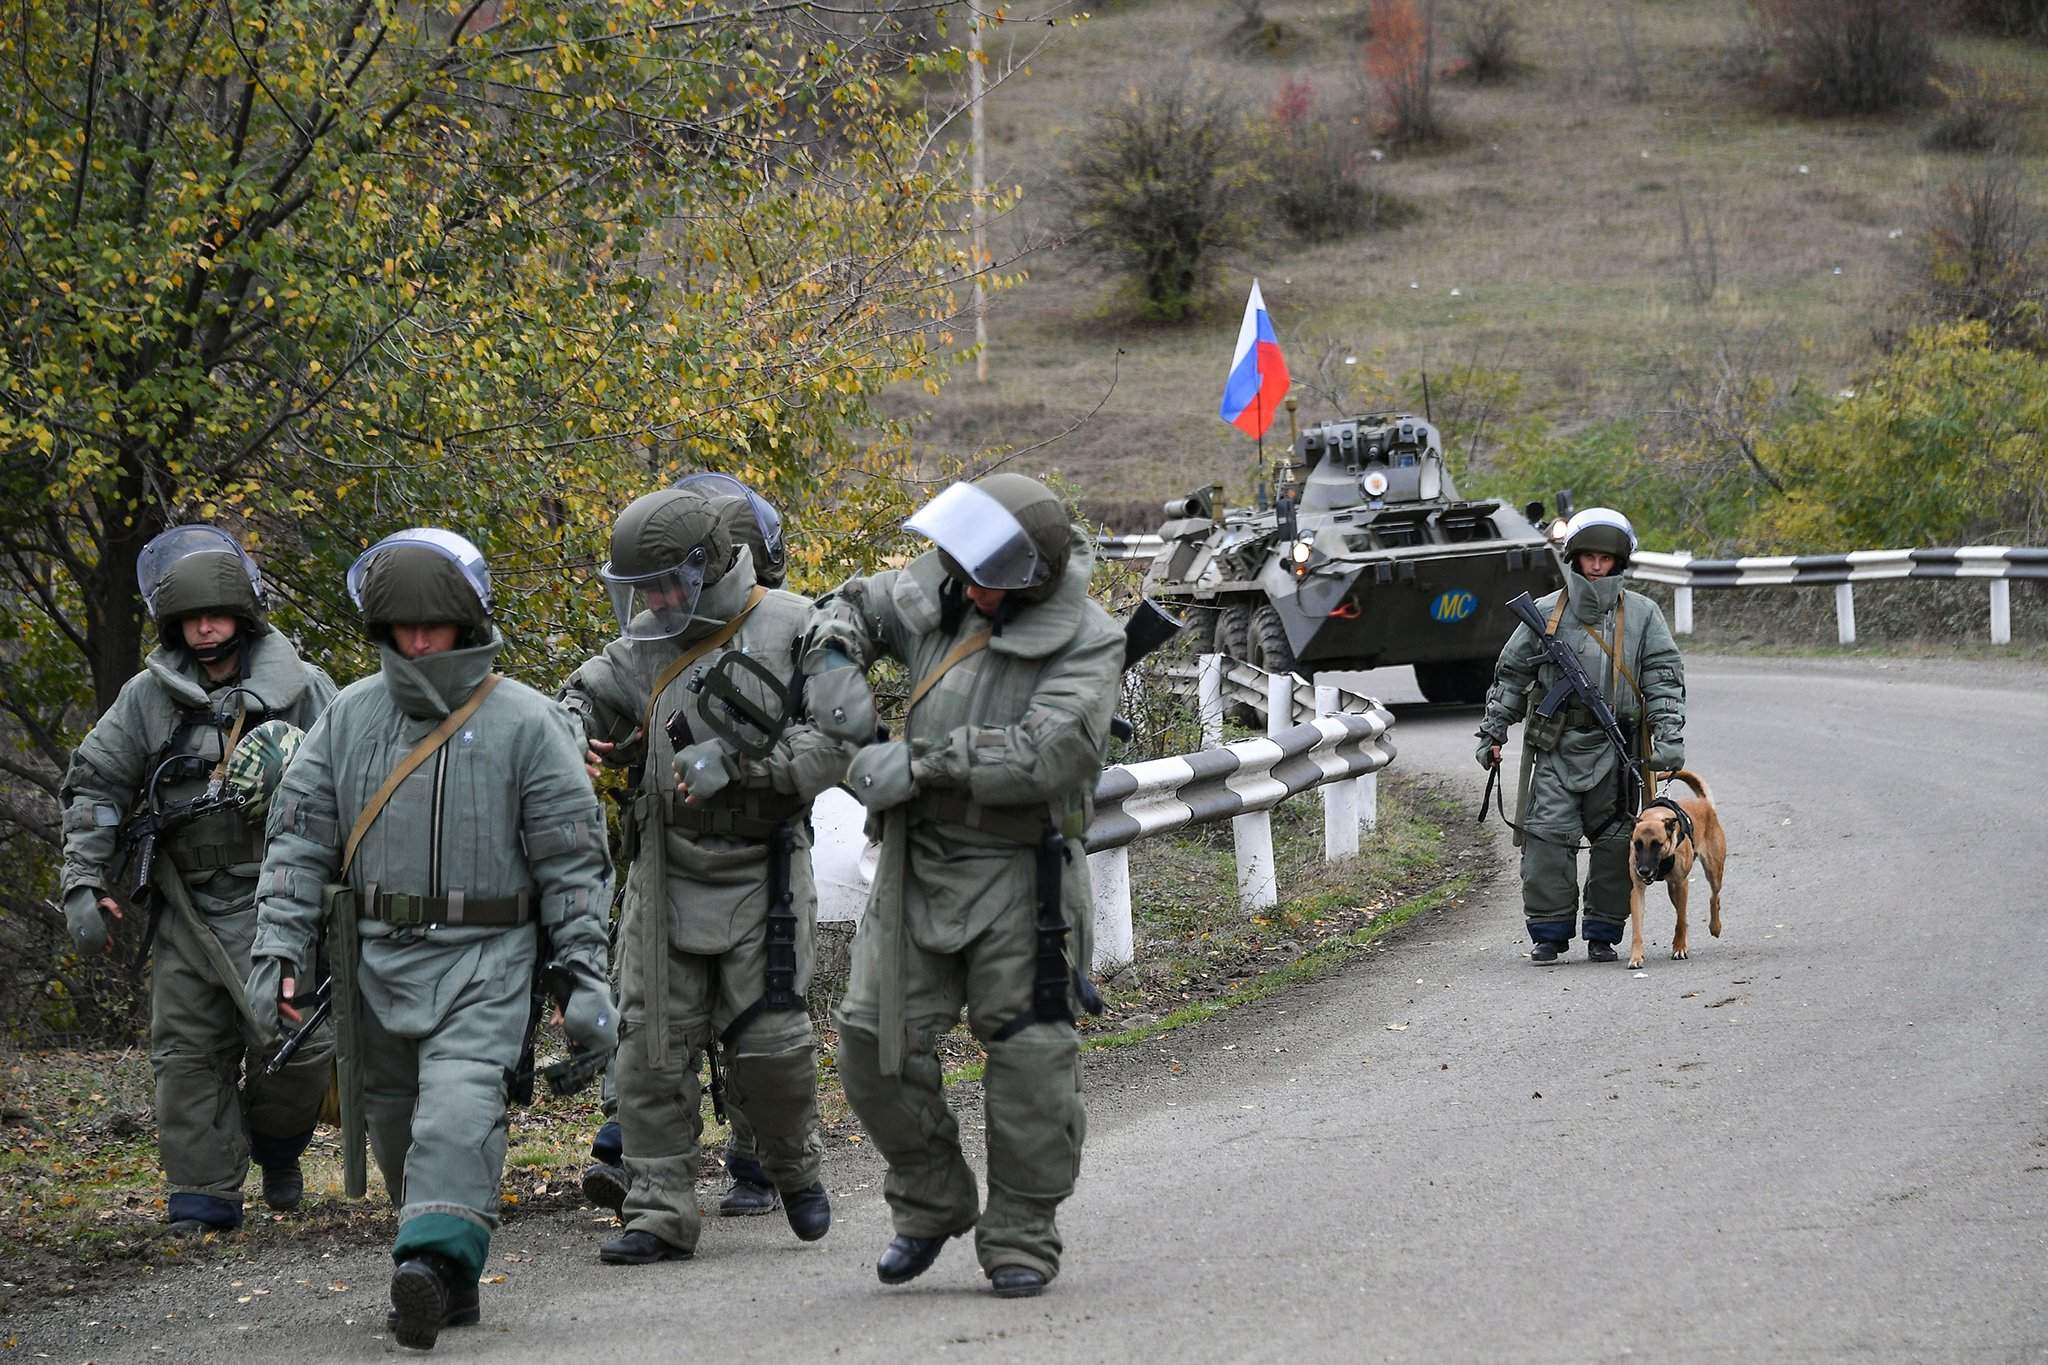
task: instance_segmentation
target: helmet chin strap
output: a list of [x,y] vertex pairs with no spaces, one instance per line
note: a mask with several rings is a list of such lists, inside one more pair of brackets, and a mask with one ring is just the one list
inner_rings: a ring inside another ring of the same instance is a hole
[[244,648],[247,642],[247,634],[238,620],[236,632],[223,641],[207,645],[188,645],[188,649],[199,662],[206,664],[217,663],[236,650]]

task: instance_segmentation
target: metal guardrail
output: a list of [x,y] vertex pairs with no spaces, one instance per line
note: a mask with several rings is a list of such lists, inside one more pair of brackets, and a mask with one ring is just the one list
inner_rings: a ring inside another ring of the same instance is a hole
[[1386,767],[1395,754],[1386,739],[1393,717],[1375,705],[1369,712],[1322,716],[1287,728],[1272,737],[1245,740],[1192,754],[1153,759],[1105,769],[1095,791],[1095,814],[1084,840],[1091,855],[1190,825],[1271,810],[1288,797],[1327,783],[1362,777]]
[[1856,583],[1895,580],[1985,580],[1989,587],[1989,635],[1993,644],[2010,644],[2010,585],[2013,580],[2048,580],[2048,547],[1963,546],[1959,547],[1861,551],[1825,555],[1740,557],[1727,559],[1701,559],[1686,553],[1635,552],[1628,571],[1632,578],[1674,586],[1673,631],[1684,636],[1693,633],[1693,590],[1766,586],[1835,586],[1839,643],[1852,644],[1856,637],[1853,588]]
[[1140,535],[1098,535],[1095,542],[1097,557],[1101,559],[1118,560],[1148,560],[1157,556],[1165,545],[1163,538],[1155,534]]

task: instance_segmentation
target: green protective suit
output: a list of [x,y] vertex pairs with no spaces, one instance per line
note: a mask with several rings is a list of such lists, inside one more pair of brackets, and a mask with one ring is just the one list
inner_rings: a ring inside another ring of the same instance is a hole
[[[226,1226],[238,1222],[253,1141],[262,1164],[295,1161],[315,1125],[331,1068],[332,1030],[309,1040],[288,1068],[273,1078],[260,1074],[271,1040],[255,1029],[241,997],[256,926],[256,878],[262,859],[262,831],[235,813],[222,813],[165,836],[159,846],[159,873],[177,870],[154,943],[151,985],[151,1052],[161,1159],[169,1181],[174,1219],[184,1213]],[[211,724],[183,723],[245,707],[244,733],[270,718],[308,728],[336,696],[334,684],[321,669],[302,660],[285,637],[265,628],[250,645],[247,678],[215,684],[186,649],[158,647],[80,745],[60,789],[64,834],[63,886],[117,890],[117,837],[155,766],[171,753],[191,755],[209,765],[158,785],[158,798],[166,804],[202,794],[225,736]]]
[[[1051,598],[1016,612],[983,651],[952,667],[918,704],[906,722],[918,794],[883,815],[883,853],[868,906],[855,938],[848,989],[836,1012],[840,1033],[838,1065],[849,1099],[889,1165],[884,1189],[898,1234],[928,1239],[976,1227],[977,1253],[985,1271],[1012,1264],[1056,1277],[1062,1246],[1054,1214],[1077,1180],[1085,1129],[1076,1031],[1070,1019],[1039,1020],[1032,1011],[1038,965],[1036,829],[1050,823],[1066,835],[1060,898],[1067,920],[1070,963],[1089,965],[1092,899],[1082,839],[1107,741],[1122,663],[1123,634],[1086,594],[1093,558],[1086,539],[1075,533],[1066,570]],[[942,619],[943,566],[933,551],[903,569],[852,580],[821,601],[813,614],[812,665],[832,643],[864,667],[884,655],[901,661],[910,680],[922,680],[959,641],[991,626],[970,607],[950,630]],[[965,1006],[969,1028],[987,1051],[985,1083],[989,1196],[984,1212],[946,1100],[936,1046]]]
[[[500,1181],[507,1143],[506,1082],[521,1052],[537,953],[603,975],[610,873],[603,818],[582,763],[582,746],[571,717],[552,699],[505,678],[446,744],[401,783],[360,844],[347,880],[361,906],[372,893],[491,900],[529,894],[539,924],[394,926],[381,919],[358,919],[364,1104],[372,1149],[399,1215],[394,1260],[425,1251],[447,1256],[476,1279],[498,1219]],[[284,957],[302,979],[312,968],[326,886],[334,881],[352,825],[374,792],[408,752],[483,681],[502,642],[408,660],[385,645],[380,672],[345,689],[306,738],[272,801],[254,954]]]
[[[1590,843],[1582,908],[1588,940],[1616,942],[1629,913],[1628,825],[1615,819],[1621,769],[1612,745],[1581,708],[1568,703],[1563,730],[1552,739],[1531,723],[1524,735],[1530,762],[1527,802],[1521,811],[1523,899],[1532,939],[1563,942],[1571,939],[1580,904],[1576,849],[1583,838]],[[1646,721],[1654,752],[1681,753],[1685,713],[1684,664],[1658,606],[1644,595],[1624,589],[1618,574],[1590,581],[1573,569],[1567,573],[1566,605],[1556,633],[1569,644],[1634,742]],[[1501,651],[1479,734],[1482,744],[1498,744],[1559,678],[1558,670],[1542,658],[1539,641],[1526,625],[1519,625]],[[1619,616],[1624,637],[1617,657],[1635,681],[1631,683],[1600,642],[1613,649]],[[1551,593],[1536,604],[1547,623],[1556,613],[1561,593]]]
[[[728,650],[743,650],[783,679],[792,676],[809,600],[786,591],[765,591],[729,643],[706,651],[664,687],[646,731],[653,686],[677,659],[745,608],[754,584],[750,556],[743,552],[695,608],[703,627],[673,640],[618,640],[576,670],[563,689],[564,703],[582,719],[588,738],[616,744],[607,760],[643,773],[629,816],[632,857],[620,918],[621,1034],[614,1065],[629,1187],[622,1221],[679,1249],[693,1250],[701,1233],[694,1181],[702,1126],[699,1066],[713,1038],[724,1040],[728,1097],[746,1110],[761,1166],[784,1193],[817,1183],[822,1149],[817,1116],[815,1035],[807,1009],[755,1009],[766,987],[770,844],[758,828],[720,832],[686,827],[698,813],[790,824],[794,838],[790,875],[796,918],[796,990],[807,993],[813,968],[816,900],[809,854],[808,808],[813,797],[842,778],[851,748],[795,722],[764,758],[739,760],[740,777],[702,806],[685,806],[676,785],[667,719],[683,707],[691,743],[712,739],[701,680]],[[748,678],[740,686],[757,701],[768,705],[767,690]]]

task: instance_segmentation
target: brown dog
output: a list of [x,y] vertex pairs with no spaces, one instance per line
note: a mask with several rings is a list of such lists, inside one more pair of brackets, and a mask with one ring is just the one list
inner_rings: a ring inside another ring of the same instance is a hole
[[1663,775],[1666,780],[1684,782],[1696,795],[1662,798],[1639,815],[1631,838],[1631,885],[1630,912],[1632,935],[1629,967],[1640,968],[1643,960],[1643,903],[1646,889],[1657,881],[1664,881],[1677,915],[1670,957],[1684,960],[1688,955],[1687,919],[1688,879],[1696,859],[1703,865],[1712,894],[1710,930],[1715,937],[1721,934],[1721,890],[1727,843],[1706,782],[1688,770],[1682,769]]

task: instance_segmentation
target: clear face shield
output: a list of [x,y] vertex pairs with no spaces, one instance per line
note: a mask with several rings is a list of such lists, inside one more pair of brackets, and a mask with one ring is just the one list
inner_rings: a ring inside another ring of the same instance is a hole
[[456,566],[478,598],[486,615],[490,614],[493,604],[489,571],[483,556],[474,544],[461,535],[439,528],[409,528],[386,537],[361,554],[348,571],[345,588],[359,612],[365,609],[363,587],[369,566],[382,552],[399,547],[419,547],[438,553]]
[[697,545],[681,564],[649,574],[634,576],[616,575],[609,560],[598,571],[605,582],[624,640],[656,640],[673,638],[683,633],[690,624],[703,589],[708,559],[706,547]]
[[954,483],[906,521],[906,528],[927,538],[953,558],[973,583],[984,588],[1009,590],[1033,586],[1044,579],[1042,557],[1026,530],[997,498],[969,483]]
[[233,537],[211,525],[193,524],[170,528],[152,539],[142,550],[137,561],[138,587],[148,615],[153,622],[158,618],[157,595],[172,567],[180,561],[198,554],[224,554],[233,556],[245,574],[258,600],[262,601],[262,582],[259,570]]
[[752,512],[769,556],[775,558],[781,554],[784,542],[782,520],[774,507],[731,475],[713,471],[701,471],[682,476],[672,486],[677,489],[695,491],[708,498],[723,496],[739,496],[746,500]]

